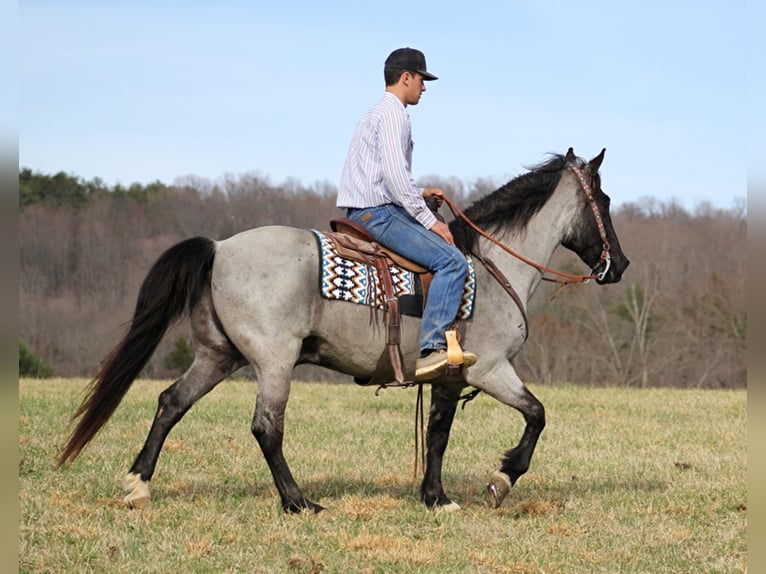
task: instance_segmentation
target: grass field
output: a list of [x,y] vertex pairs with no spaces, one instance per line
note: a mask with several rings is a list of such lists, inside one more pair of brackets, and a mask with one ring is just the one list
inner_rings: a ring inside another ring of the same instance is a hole
[[249,430],[257,387],[254,383],[225,382],[193,408],[169,436],[152,482],[153,508],[133,511],[123,507],[121,481],[146,437],[160,391],[169,383],[160,381],[137,381],[103,431],[74,464],[56,469],[54,457],[66,438],[68,420],[81,399],[86,380],[20,380],[19,463],[19,571],[24,572],[307,572],[590,573],[594,572],[695,573],[745,572],[747,567],[746,392],[586,389],[568,386],[534,386],[533,390],[546,406],[548,420],[529,473],[522,478],[499,510],[489,509],[484,488],[503,451],[517,443],[523,427],[522,416],[482,394],[458,413],[445,460],[444,484],[448,494],[464,508],[456,513],[433,513],[420,504],[413,476],[415,390],[391,390],[379,393],[353,386],[295,383],[287,413],[285,451],[293,472],[308,496],[329,509],[318,515],[283,515],[264,460]]

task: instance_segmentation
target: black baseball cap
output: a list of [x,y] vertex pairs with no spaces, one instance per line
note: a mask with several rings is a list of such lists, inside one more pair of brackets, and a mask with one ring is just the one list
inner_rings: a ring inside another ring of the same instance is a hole
[[420,51],[412,48],[407,47],[395,50],[389,55],[385,62],[384,69],[399,69],[417,72],[427,81],[438,80],[437,76],[430,74],[427,70],[426,62],[424,54]]

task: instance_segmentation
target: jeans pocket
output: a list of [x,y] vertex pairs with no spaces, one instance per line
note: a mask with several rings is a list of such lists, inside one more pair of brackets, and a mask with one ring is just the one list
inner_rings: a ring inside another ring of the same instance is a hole
[[379,206],[377,207],[364,209],[353,213],[352,219],[366,228],[376,241],[385,233],[391,223],[392,219],[390,210],[390,206]]

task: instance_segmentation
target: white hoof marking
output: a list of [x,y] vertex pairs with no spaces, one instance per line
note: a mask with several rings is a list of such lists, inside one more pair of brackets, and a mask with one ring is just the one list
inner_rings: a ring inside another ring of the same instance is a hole
[[443,505],[437,507],[439,511],[448,513],[455,512],[461,510],[461,506],[458,504],[454,502],[450,502],[449,504]]
[[128,473],[125,478],[124,482],[124,486],[128,493],[124,500],[125,504],[131,508],[146,509],[151,507],[151,498],[148,483],[142,480],[139,474],[133,473]]
[[487,485],[487,489],[491,504],[493,508],[498,508],[509,493],[511,489],[511,484],[510,477],[506,474],[500,471],[495,471],[491,476],[490,481]]

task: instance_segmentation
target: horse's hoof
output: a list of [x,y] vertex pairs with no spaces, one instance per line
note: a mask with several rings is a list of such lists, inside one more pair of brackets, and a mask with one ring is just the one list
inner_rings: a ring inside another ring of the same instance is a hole
[[462,506],[452,501],[447,504],[441,505],[436,507],[436,510],[440,512],[445,512],[450,513],[460,511]]
[[128,473],[125,478],[124,485],[126,490],[130,492],[123,498],[124,502],[128,507],[138,509],[147,509],[152,507],[151,498],[148,483],[142,480],[139,474],[133,473]]
[[495,471],[492,475],[490,481],[487,485],[487,489],[490,500],[490,503],[493,508],[498,508],[509,493],[511,489],[511,484],[510,477],[506,474],[500,471]]
[[136,509],[143,510],[150,509],[152,506],[151,498],[147,496],[143,497],[134,497],[131,495],[127,495],[124,499],[125,504],[132,509]]
[[315,503],[309,502],[309,506],[307,507],[307,511],[308,510],[316,514],[317,514],[326,510],[325,507]]
[[298,514],[306,512],[318,514],[326,509],[322,506],[303,498],[300,502],[294,503],[283,504],[283,512],[290,514]]

